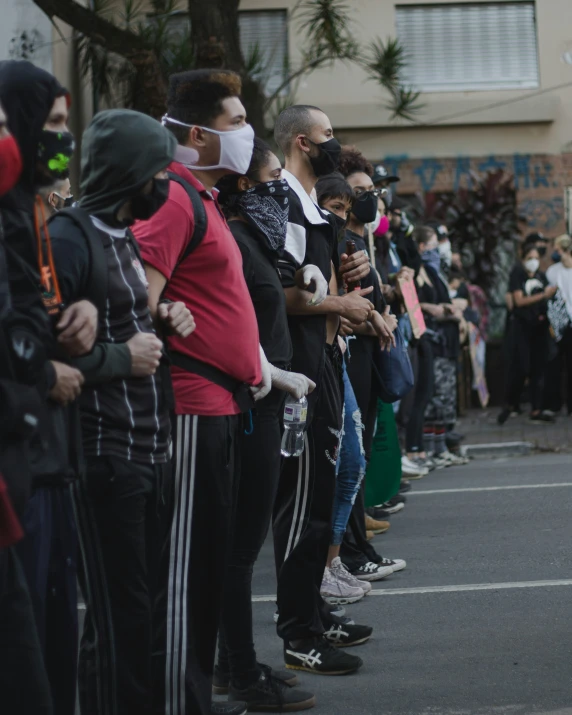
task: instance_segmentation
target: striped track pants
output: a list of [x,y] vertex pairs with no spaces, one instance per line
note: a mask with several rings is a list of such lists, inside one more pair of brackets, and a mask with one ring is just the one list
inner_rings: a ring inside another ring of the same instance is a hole
[[209,417],[192,415],[178,415],[174,427],[173,459],[174,463],[174,514],[169,546],[162,560],[162,588],[156,610],[157,623],[166,624],[166,630],[156,638],[154,653],[154,670],[156,681],[154,712],[158,715],[210,715],[211,685],[222,600],[223,582],[228,555],[238,480],[238,431],[241,421],[238,416]]

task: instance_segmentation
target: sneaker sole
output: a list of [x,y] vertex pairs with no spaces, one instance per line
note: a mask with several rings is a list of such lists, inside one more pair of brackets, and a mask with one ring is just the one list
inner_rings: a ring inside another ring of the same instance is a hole
[[418,473],[414,474],[410,474],[406,472],[402,472],[407,475],[408,480],[417,480],[422,478],[427,475]]
[[352,642],[339,643],[335,643],[331,640],[330,643],[333,647],[338,648],[345,648],[357,646],[364,644],[370,640],[371,634],[370,635],[356,640]]
[[390,514],[394,514],[404,509],[405,506],[404,503],[400,503],[396,505],[395,506],[386,508],[386,511]]
[[388,567],[388,571],[382,575],[377,574],[365,575],[361,574],[355,576],[360,580],[370,582],[381,580],[393,574],[393,569]]
[[[220,695],[228,695],[229,691],[229,686],[221,686],[213,685],[212,690],[213,694]],[[290,678],[282,680],[282,682],[291,687],[297,686],[298,682],[298,678],[295,676],[290,677]]]
[[297,670],[316,675],[334,676],[345,675],[351,674],[356,672],[362,667],[363,663],[361,663],[353,668],[336,671],[323,671],[310,668],[306,666],[300,665],[291,665],[287,664],[284,666],[288,669]]
[[393,568],[393,573],[396,573],[406,569],[407,565],[405,564],[403,565],[397,565],[397,566]]
[[[373,534],[376,535],[382,534],[387,532],[389,529],[389,527],[388,527],[386,528],[385,528],[373,530]],[[391,513],[393,512],[389,512],[387,513]]]
[[248,712],[293,712],[305,710],[313,708],[316,704],[316,699],[314,695],[313,697],[307,700],[296,703],[286,703],[282,705],[274,705],[261,703],[259,704],[248,704]]
[[356,596],[344,597],[340,597],[324,594],[322,591],[321,595],[324,600],[328,603],[332,605],[346,605],[355,603],[359,601],[363,598],[365,594],[360,595]]

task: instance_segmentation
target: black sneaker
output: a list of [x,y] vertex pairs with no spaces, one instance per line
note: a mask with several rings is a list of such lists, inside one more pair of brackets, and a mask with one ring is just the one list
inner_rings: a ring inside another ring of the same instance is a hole
[[211,702],[211,715],[247,715],[247,708],[245,702]]
[[328,640],[322,637],[317,637],[303,642],[300,646],[295,648],[287,643],[284,653],[286,668],[300,670],[314,674],[329,675],[342,675],[356,672],[364,664],[360,657],[354,656],[332,646]]
[[238,690],[231,686],[229,692],[229,701],[239,700],[245,702],[249,712],[255,711],[270,712],[294,712],[312,708],[315,704],[315,698],[313,694],[289,687],[282,680],[276,679],[272,676],[270,668],[264,666],[258,681],[245,690]]
[[528,421],[533,424],[538,424],[555,423],[555,417],[544,413],[540,413],[535,415],[531,414]]
[[335,648],[356,646],[367,642],[371,636],[373,631],[373,627],[358,625],[341,625],[335,622],[325,624],[326,630],[323,635]]
[[387,511],[381,506],[372,508],[373,513],[372,518],[378,521],[387,520],[391,515],[391,513]]
[[[212,689],[213,693],[219,695],[225,695],[229,693],[230,677],[229,673],[222,671],[218,665],[215,665]],[[281,681],[289,686],[293,686],[297,684],[298,680],[296,676],[284,670],[275,670],[263,664],[258,663],[258,668],[266,672],[269,671],[273,679]]]
[[407,480],[403,479],[405,480],[401,480],[399,489],[399,493],[401,494],[405,494],[405,493],[410,491],[412,487],[411,488],[411,483]]
[[499,425],[503,425],[509,418],[511,415],[511,410],[507,408],[504,408],[497,417],[497,422]]

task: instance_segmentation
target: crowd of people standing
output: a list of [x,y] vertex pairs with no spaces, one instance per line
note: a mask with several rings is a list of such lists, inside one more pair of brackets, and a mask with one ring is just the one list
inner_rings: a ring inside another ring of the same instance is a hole
[[[456,365],[467,323],[475,320],[460,272],[455,273],[446,227],[438,224],[412,227],[392,187],[400,178],[371,165],[357,149],[339,145],[327,115],[316,107],[295,104],[280,113],[273,133],[286,165],[248,124],[238,74],[220,70],[193,70],[170,77],[167,111],[161,122],[129,109],[98,112],[82,136],[78,202],[71,195],[68,166],[76,144],[67,126],[71,97],[53,76],[25,61],[0,62],[0,395],[0,687],[5,715],[74,715],[77,685],[81,715],[241,715],[248,710],[275,712],[312,708],[315,696],[297,687],[296,671],[335,676],[359,671],[364,661],[344,648],[368,642],[374,629],[354,622],[342,607],[365,598],[375,582],[407,568],[403,559],[378,553],[370,538],[390,529],[389,517],[403,509],[411,479],[466,461],[457,450],[462,436],[456,433]],[[383,390],[383,357],[401,345],[413,375],[411,391],[393,400],[387,418],[404,431],[403,451],[395,434],[393,447],[399,455],[397,479],[378,504],[366,504],[365,481],[388,477],[369,473]],[[277,583],[277,633],[283,644],[283,670],[259,663],[253,637],[251,594],[253,568],[270,527],[273,535]],[[304,405],[296,414],[306,423],[301,454],[289,454],[282,443],[286,403]],[[404,280],[413,282],[427,326],[414,333],[402,290]],[[77,583],[87,606],[78,658]],[[228,695],[228,701],[212,700],[213,692]]]

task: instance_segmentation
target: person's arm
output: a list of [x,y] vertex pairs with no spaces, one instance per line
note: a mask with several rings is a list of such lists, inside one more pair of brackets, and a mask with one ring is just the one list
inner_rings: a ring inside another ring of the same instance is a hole
[[523,290],[517,290],[513,292],[514,304],[518,308],[531,306],[548,299],[554,296],[557,290],[557,286],[547,286],[542,293],[535,294],[530,296],[524,296]]
[[84,374],[85,386],[108,382],[116,379],[125,379],[132,376],[131,354],[127,343],[107,343],[97,342],[90,354],[72,360],[72,364]]

